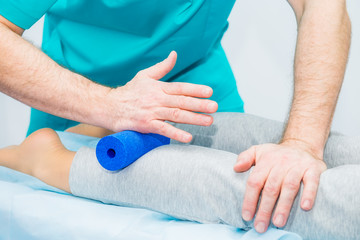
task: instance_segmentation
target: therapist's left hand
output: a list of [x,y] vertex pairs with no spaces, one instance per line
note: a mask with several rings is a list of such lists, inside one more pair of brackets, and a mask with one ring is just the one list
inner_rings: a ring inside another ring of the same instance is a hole
[[321,173],[327,169],[326,165],[322,158],[315,155],[311,150],[308,145],[299,141],[289,141],[278,144],[265,144],[252,147],[238,156],[238,160],[234,167],[235,172],[243,172],[249,170],[253,165],[254,167],[248,178],[243,205],[242,214],[243,219],[250,222],[254,217],[257,208],[260,195],[261,193],[261,198],[254,223],[256,231],[260,233],[266,232],[272,216],[272,221],[275,226],[280,227],[284,227],[289,216],[292,205],[300,187],[302,181],[304,186],[300,204],[302,209],[307,210],[311,209],[315,200]]

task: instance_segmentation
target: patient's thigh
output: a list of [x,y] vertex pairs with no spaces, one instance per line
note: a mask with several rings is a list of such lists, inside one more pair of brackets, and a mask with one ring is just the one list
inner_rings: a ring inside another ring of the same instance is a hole
[[[240,113],[217,113],[213,115],[214,117],[214,122],[212,126],[208,127],[179,124],[174,125],[193,134],[193,140],[190,144],[227,151],[238,154],[246,150],[252,146],[267,143],[276,143],[280,142],[284,128],[284,124],[280,122],[248,114]],[[324,151],[324,159],[328,167],[331,168],[342,165],[351,164],[360,164],[360,136],[350,137],[334,132],[331,132]],[[181,144],[174,141],[172,143]]]
[[[218,113],[213,114],[214,122],[211,126],[207,127],[181,124],[175,124],[175,126],[180,128],[193,134],[193,139],[190,144],[227,151],[238,154],[252,146],[264,143],[274,143],[280,141],[282,134],[283,124],[279,122],[244,113]],[[179,143],[174,141],[171,143]]]
[[353,239],[357,239],[360,235],[360,187],[359,183],[360,179],[360,165],[345,165],[326,170],[321,176],[317,197],[312,211],[305,211],[300,208],[299,204],[300,198],[300,193],[296,200],[289,219],[285,229],[299,233],[306,239]]
[[[143,156],[133,164],[119,172],[109,172],[103,169],[97,161],[94,149],[84,148],[80,149],[74,159],[71,169],[69,182],[72,193],[78,196],[99,200],[103,202],[125,206],[133,206],[151,209],[183,219],[198,221],[204,223],[223,223],[242,228],[248,228],[252,226],[252,222],[244,222],[241,217],[241,211],[248,173],[235,173],[232,168],[238,155],[223,151],[196,146],[173,145],[159,147]],[[346,165],[327,170],[322,174],[317,197],[314,208],[310,211],[303,211],[299,205],[300,193],[297,197],[292,209],[290,218],[285,229],[301,234],[306,239],[355,239],[359,235],[360,215],[360,188],[358,183],[360,179],[360,165]]]
[[103,169],[97,161],[94,149],[82,148],[77,152],[72,165],[69,180],[71,191],[74,195],[90,198],[117,205],[141,207],[150,209],[183,219],[198,221],[204,223],[224,223],[243,228],[247,227],[241,216],[242,204],[248,173],[235,173],[233,168],[237,155],[223,151],[196,146],[186,146],[174,144],[158,148],[148,153],[126,168],[118,172],[110,172]]

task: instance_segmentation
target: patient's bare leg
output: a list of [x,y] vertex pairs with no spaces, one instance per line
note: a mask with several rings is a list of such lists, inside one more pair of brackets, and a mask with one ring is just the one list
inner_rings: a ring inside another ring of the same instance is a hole
[[79,124],[79,125],[72,127],[66,130],[68,132],[70,132],[83,135],[100,138],[113,134],[114,132],[111,131],[106,129],[90,125],[86,124]]
[[[0,150],[0,166],[4,166],[35,177],[50,185],[58,188],[67,192],[70,192],[69,181],[68,182],[71,164],[75,155],[75,152],[71,152],[64,147],[55,131],[51,129],[40,129],[32,134],[24,140],[24,142],[18,146],[11,146]],[[69,132],[100,138],[113,133],[111,131],[101,128],[85,124],[80,124],[67,130]]]
[[50,129],[42,129],[35,132],[25,139],[23,143],[18,146],[13,146],[6,148],[0,150],[0,166],[7,167],[33,176],[43,181],[48,184],[68,192],[70,192],[69,181],[68,183],[70,169],[75,153],[68,150],[63,146],[56,132]]

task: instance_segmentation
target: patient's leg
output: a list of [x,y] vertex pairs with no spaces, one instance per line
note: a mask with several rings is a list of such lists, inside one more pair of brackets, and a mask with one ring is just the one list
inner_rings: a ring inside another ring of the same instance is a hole
[[[245,223],[241,217],[241,207],[248,173],[237,174],[233,172],[232,167],[237,158],[237,154],[196,146],[171,145],[158,148],[145,155],[127,168],[117,173],[109,172],[101,168],[96,159],[94,149],[82,148],[76,155],[72,165],[69,179],[71,190],[74,195],[100,200],[105,203],[146,208],[165,213],[182,219],[193,220],[205,223],[223,223],[242,228],[252,227],[252,223]],[[356,239],[360,232],[359,226],[360,222],[360,187],[358,183],[360,179],[360,165],[346,165],[328,170],[321,177],[317,200],[313,209],[307,213],[299,207],[299,198],[295,202],[290,217],[285,229],[299,234],[306,239]]]
[[113,132],[109,130],[91,125],[85,124],[80,124],[73,127],[67,129],[67,130],[65,131],[74,133],[88,136],[100,138],[113,134],[115,132]]
[[[254,145],[266,143],[277,143],[281,140],[284,124],[280,122],[263,118],[249,114],[239,113],[217,113],[213,115],[214,117],[214,123],[209,127],[179,124],[173,124],[180,128],[193,134],[193,141],[189,144],[202,146],[227,151],[238,154]],[[360,164],[360,136],[352,137],[345,136],[341,134],[332,132],[325,148],[324,159],[329,168],[346,164]],[[174,141],[171,143],[179,143]]]
[[[117,173],[105,171],[97,161],[94,149],[82,148],[76,154],[64,148],[55,132],[49,129],[42,129],[32,134],[20,145],[0,150],[0,165],[14,169],[36,177],[48,184],[69,192],[71,186],[71,192],[75,195],[94,199],[109,203],[148,208],[175,216],[183,219],[214,223],[221,222],[245,228],[246,224],[241,219],[242,192],[244,192],[247,173],[241,174],[235,173],[232,167],[236,159],[236,155],[228,152],[194,146],[183,146],[177,145],[165,146],[147,154],[129,167]],[[233,179],[237,185],[229,184]],[[227,219],[222,219],[223,215]]]
[[8,148],[0,149],[0,165],[34,176],[48,184],[68,192],[70,192],[70,188],[68,182],[70,169],[75,153],[68,150],[63,146],[56,132],[50,129],[42,129],[32,133],[20,146],[13,146]]
[[[180,218],[202,222],[221,222],[243,228],[248,226],[241,218],[241,210],[243,194],[248,173],[237,174],[232,171],[232,167],[236,159],[236,154],[193,146],[170,145],[159,148],[147,154],[129,167],[118,173],[109,173],[102,169],[98,164],[93,150],[85,148],[81,149],[74,159],[74,153],[65,149],[54,132],[50,130],[41,130],[30,136],[21,146],[0,151],[0,164],[31,174],[49,184],[62,189],[69,191],[69,181],[71,189],[76,195],[100,200],[109,203],[148,208],[175,216]],[[359,188],[357,184],[359,180],[359,165],[350,165],[329,170],[322,174],[318,197],[313,210],[309,212],[305,212],[299,208],[296,200],[286,229],[297,232],[304,236],[321,236],[325,239],[354,239],[359,233]],[[358,148],[353,151],[346,151],[343,155],[346,159],[356,159]],[[357,142],[349,142],[349,146],[356,146]],[[70,166],[72,161],[73,161],[69,180]],[[334,142],[338,136],[333,136]],[[7,162],[8,157],[13,160]],[[346,155],[347,152],[354,154]]]

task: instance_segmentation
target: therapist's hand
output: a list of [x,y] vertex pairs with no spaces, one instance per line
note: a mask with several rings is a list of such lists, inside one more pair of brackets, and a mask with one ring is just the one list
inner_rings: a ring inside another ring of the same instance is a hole
[[110,117],[116,121],[108,129],[115,131],[128,130],[132,130],[144,133],[157,133],[182,142],[189,142],[192,138],[191,134],[176,128],[165,121],[197,125],[208,126],[212,124],[213,118],[208,115],[197,113],[195,112],[209,113],[213,113],[217,111],[218,106],[216,102],[206,99],[201,99],[211,97],[213,90],[207,86],[187,83],[173,82],[170,83],[158,81],[171,71],[175,65],[177,57],[176,52],[172,52],[165,60],[147,69],[141,71],[129,82],[124,86],[111,90],[107,96],[107,101],[115,104],[116,109],[112,109]]
[[284,227],[287,220],[294,200],[299,190],[301,181],[303,182],[304,186],[300,204],[302,209],[309,210],[313,207],[316,195],[321,173],[325,171],[327,167],[323,160],[311,152],[308,145],[299,141],[290,141],[279,144],[265,144],[252,147],[238,156],[238,160],[234,167],[235,172],[243,172],[248,170],[254,166],[249,176],[246,187],[246,191],[243,204],[242,215],[244,220],[249,221],[253,219],[257,208],[260,195],[261,193],[261,198],[254,223],[255,228],[257,232],[262,233],[266,231],[269,225],[271,217],[274,225],[278,227]]

